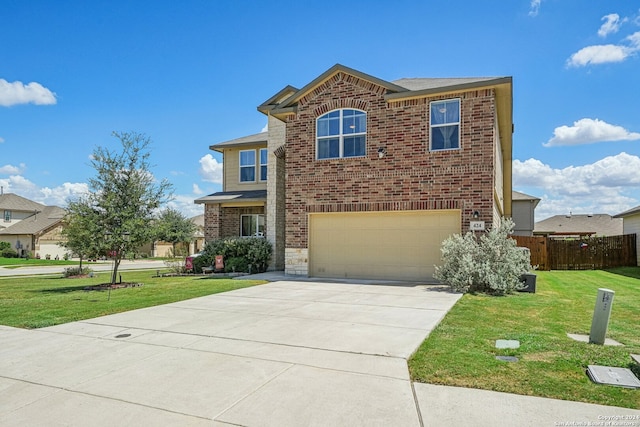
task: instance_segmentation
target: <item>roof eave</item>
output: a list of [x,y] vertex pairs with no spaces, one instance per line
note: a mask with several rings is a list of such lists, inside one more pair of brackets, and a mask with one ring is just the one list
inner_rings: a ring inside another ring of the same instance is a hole
[[428,96],[463,91],[485,87],[491,87],[506,84],[512,84],[512,77],[501,77],[495,79],[457,84],[440,87],[412,91],[406,90],[403,92],[386,94],[384,97],[387,102],[404,99],[426,97]]

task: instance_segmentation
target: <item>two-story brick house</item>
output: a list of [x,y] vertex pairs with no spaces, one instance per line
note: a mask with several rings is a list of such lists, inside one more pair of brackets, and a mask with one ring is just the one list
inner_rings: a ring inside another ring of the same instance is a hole
[[205,236],[207,240],[219,237],[264,234],[275,245],[273,268],[284,269],[286,273],[325,277],[421,280],[431,277],[435,265],[440,263],[440,245],[448,235],[468,230],[471,224],[486,223],[487,229],[511,213],[512,81],[511,77],[487,78],[413,78],[389,82],[337,64],[299,90],[289,85],[257,108],[268,117],[268,132],[210,146],[224,155],[224,191],[195,200],[205,205]]

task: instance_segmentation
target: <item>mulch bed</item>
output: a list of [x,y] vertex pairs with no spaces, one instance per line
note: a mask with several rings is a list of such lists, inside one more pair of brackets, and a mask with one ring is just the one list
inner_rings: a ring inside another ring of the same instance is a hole
[[100,290],[117,289],[126,288],[139,287],[143,286],[143,283],[127,282],[118,283],[114,284],[108,283],[91,286],[84,287],[84,290]]

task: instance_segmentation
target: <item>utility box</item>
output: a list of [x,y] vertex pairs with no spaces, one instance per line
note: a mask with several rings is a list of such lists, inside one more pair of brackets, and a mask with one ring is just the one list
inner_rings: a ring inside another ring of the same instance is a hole
[[535,293],[536,289],[536,282],[537,276],[534,274],[527,273],[520,276],[520,280],[523,284],[523,288],[519,289],[520,292],[524,292]]
[[589,338],[589,343],[604,345],[614,297],[615,292],[609,289],[599,288],[596,301]]

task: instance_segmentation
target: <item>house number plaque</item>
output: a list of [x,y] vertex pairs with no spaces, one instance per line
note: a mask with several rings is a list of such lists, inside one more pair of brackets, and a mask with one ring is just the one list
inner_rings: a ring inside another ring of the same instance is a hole
[[470,230],[473,231],[484,231],[485,229],[485,222],[483,221],[470,221]]

